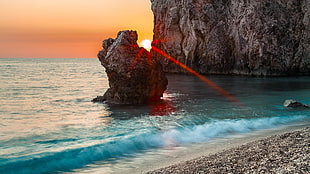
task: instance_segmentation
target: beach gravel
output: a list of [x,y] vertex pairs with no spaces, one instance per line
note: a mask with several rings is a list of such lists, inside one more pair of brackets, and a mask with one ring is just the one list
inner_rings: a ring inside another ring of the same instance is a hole
[[310,144],[310,128],[308,127],[300,130],[273,136],[260,140],[255,141],[230,149],[208,156],[204,156],[188,161],[150,172],[147,174],[174,173],[182,174],[187,173],[199,174],[206,173],[218,174],[227,173],[268,173],[291,174],[299,174],[310,173],[310,152],[309,148]]

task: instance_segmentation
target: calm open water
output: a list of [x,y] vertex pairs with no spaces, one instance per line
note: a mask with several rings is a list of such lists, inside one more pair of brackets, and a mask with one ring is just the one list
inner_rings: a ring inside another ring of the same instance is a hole
[[[246,106],[240,106],[226,99],[196,77],[183,75],[169,75],[169,85],[162,102],[149,106],[109,106],[105,104],[92,103],[91,99],[98,95],[102,95],[108,87],[108,80],[103,68],[97,59],[0,59],[0,173],[75,173],[91,171],[92,166],[105,165],[108,172],[117,172],[117,164],[119,159],[124,159],[143,158],[144,153],[168,147],[185,145],[204,142],[221,137],[229,136],[233,134],[242,134],[264,129],[274,128],[310,121],[310,110],[296,109],[287,109],[282,106],[285,99],[295,99],[304,103],[310,105],[310,77],[295,77],[261,78],[217,76],[207,76],[213,81],[228,91],[240,100]],[[124,160],[122,165],[126,167]]]

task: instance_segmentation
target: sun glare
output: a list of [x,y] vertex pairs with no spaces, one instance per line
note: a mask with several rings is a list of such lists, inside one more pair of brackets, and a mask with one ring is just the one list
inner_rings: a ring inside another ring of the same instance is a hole
[[143,40],[141,43],[142,47],[146,49],[146,50],[150,50],[152,47],[152,42],[149,40]]

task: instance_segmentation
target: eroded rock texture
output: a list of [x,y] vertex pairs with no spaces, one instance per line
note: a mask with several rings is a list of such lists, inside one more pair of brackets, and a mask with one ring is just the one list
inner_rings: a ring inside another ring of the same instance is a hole
[[115,104],[141,104],[160,99],[167,86],[168,82],[161,65],[159,61],[151,58],[150,53],[143,48],[139,48],[137,44],[137,39],[138,37],[136,31],[121,31],[115,40],[110,38],[103,41],[103,49],[98,53],[98,57],[102,65],[105,67],[109,82],[109,88],[103,96],[95,98],[93,102],[101,102],[106,101]]
[[[157,41],[154,45],[168,54],[200,73],[219,74],[260,75],[264,76],[285,75],[310,75],[310,0],[198,0],[151,0],[154,17],[154,37],[153,39]],[[164,69],[168,72],[184,72],[181,68],[165,59],[164,64]],[[155,51],[151,51],[153,55],[159,56]]]

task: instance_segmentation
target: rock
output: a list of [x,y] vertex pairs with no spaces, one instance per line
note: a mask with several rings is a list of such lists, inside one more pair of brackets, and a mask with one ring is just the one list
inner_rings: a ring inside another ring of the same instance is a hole
[[[154,34],[155,46],[186,65],[200,73],[207,74],[229,74],[263,76],[298,75],[310,75],[310,0],[272,0],[268,1],[256,0],[242,0],[238,1],[232,0],[151,0],[154,17]],[[164,70],[168,72],[184,72],[185,71],[181,68],[163,57]],[[156,51],[152,50],[152,55],[160,56]]]
[[288,99],[290,100],[285,100],[284,105],[283,103],[284,107],[299,108],[309,108],[309,106],[305,104],[298,102],[296,100]]
[[116,39],[107,39],[103,41],[103,49],[98,54],[98,58],[105,69],[109,80],[109,89],[105,92],[104,96],[99,96],[92,101],[95,102],[101,102],[106,101],[115,104],[141,104],[160,99],[166,89],[168,82],[164,72],[160,63],[157,59],[153,59],[148,51],[143,48],[139,48],[137,42],[138,36],[136,31],[127,31],[120,31]]
[[98,96],[92,100],[92,102],[101,103],[106,101],[107,100],[103,97],[105,96]]

